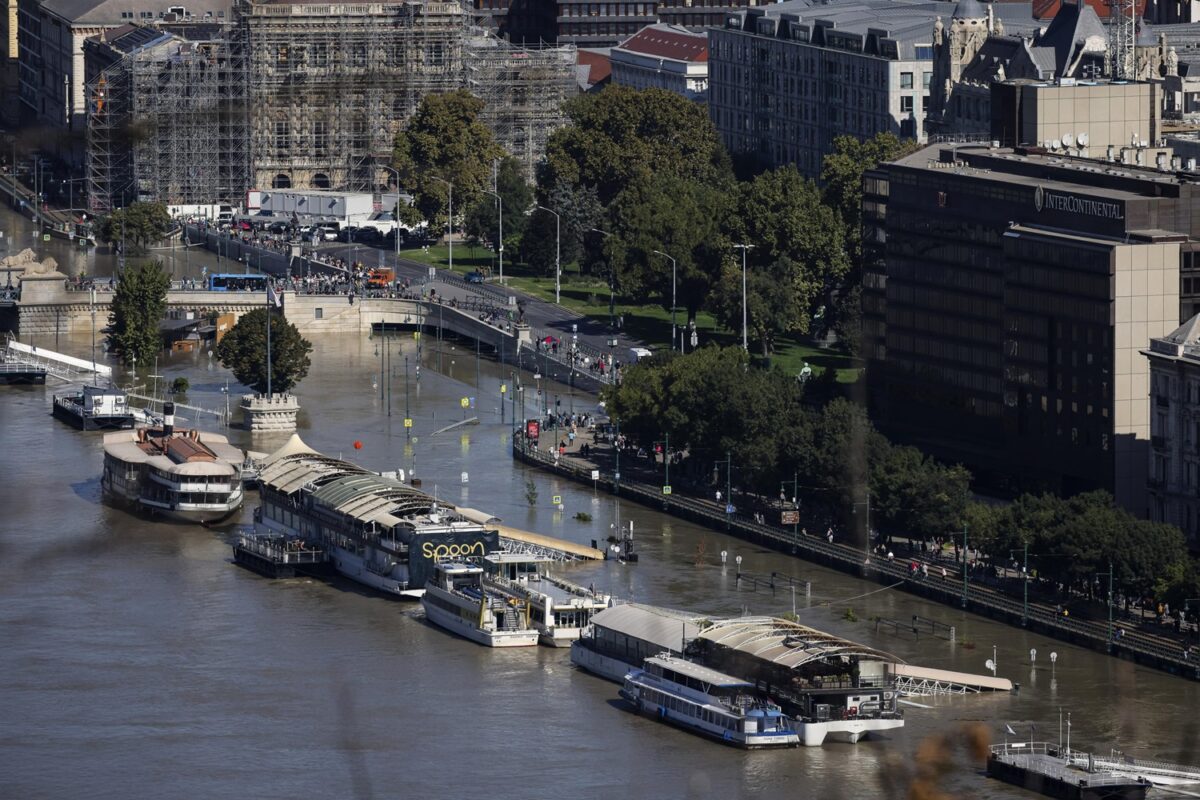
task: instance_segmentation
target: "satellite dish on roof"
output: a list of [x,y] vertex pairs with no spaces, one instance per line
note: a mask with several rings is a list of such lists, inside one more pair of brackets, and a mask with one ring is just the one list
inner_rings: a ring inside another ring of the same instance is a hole
[[1084,147],[1088,146],[1089,142],[1089,136],[1087,132],[1080,132],[1077,137],[1078,143],[1080,147]]
[[1075,142],[1075,136],[1069,132],[1062,135],[1061,140],[1062,144],[1064,148],[1069,148],[1074,146]]

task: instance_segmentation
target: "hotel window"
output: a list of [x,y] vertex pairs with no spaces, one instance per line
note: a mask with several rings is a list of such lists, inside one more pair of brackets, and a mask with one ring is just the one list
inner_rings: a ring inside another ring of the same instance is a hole
[[928,89],[930,88],[932,76],[932,72],[928,71],[924,71],[922,74],[923,82],[923,88]]
[[900,109],[901,113],[912,113],[914,105],[912,96],[902,96],[900,100]]
[[900,89],[913,89],[913,72],[901,72],[900,77]]

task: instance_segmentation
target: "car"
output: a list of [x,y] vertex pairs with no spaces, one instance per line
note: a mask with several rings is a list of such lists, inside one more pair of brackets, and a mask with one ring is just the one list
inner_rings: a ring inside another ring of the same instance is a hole
[[467,283],[476,284],[480,284],[484,283],[484,275],[478,271],[473,271],[466,274],[465,279]]
[[288,230],[289,226],[287,223],[278,221],[268,225],[267,231],[273,234],[283,234]]
[[318,228],[324,241],[336,241],[338,238],[338,232],[336,228],[321,226],[323,227]]

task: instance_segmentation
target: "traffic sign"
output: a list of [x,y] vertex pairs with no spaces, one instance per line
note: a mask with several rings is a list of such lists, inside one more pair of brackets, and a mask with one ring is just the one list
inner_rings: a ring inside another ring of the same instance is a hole
[[413,428],[413,420],[410,418],[404,418],[404,428]]
[[595,481],[600,479],[600,470],[591,470],[591,480]]
[[664,485],[662,488],[662,493],[664,496],[672,494],[672,487],[669,485]]
[[726,513],[731,514],[735,513],[735,507],[732,503],[726,505]]
[[507,391],[507,385],[505,384],[501,384],[500,390],[501,394],[505,394]]
[[562,497],[557,495],[552,497],[552,504],[556,506],[562,504]]
[[468,408],[470,402],[468,398],[464,397],[460,400],[461,407],[465,409]]
[[43,241],[48,243],[51,239],[50,233],[49,235],[48,233],[43,235]]
[[799,523],[799,512],[795,510],[783,511],[781,517],[781,524],[786,525],[795,525]]

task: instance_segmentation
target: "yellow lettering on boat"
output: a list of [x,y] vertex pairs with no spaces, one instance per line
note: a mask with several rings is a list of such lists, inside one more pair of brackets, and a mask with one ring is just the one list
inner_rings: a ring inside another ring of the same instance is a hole
[[428,559],[460,558],[475,555],[485,555],[484,543],[478,541],[473,543],[451,544],[435,544],[431,542],[423,542],[422,547],[422,555]]

